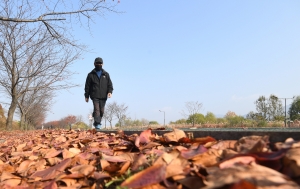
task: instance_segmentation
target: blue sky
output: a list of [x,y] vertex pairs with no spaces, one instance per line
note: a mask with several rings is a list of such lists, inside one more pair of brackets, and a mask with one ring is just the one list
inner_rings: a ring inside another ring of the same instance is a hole
[[[58,92],[51,110],[48,115],[46,121],[57,120],[70,114],[75,115],[82,115],[86,121],[89,113],[92,109],[92,102],[86,103],[83,95],[86,76],[93,68],[93,62],[96,57],[102,57],[104,61],[104,69],[110,73],[114,86],[113,97],[106,102],[125,103],[128,107],[128,115],[133,119],[140,119],[155,120],[163,125],[163,113],[158,110],[165,111],[166,123],[183,118],[181,113],[185,108],[185,102],[196,101],[203,103],[202,113],[212,112],[217,115],[224,115],[230,110],[239,115],[244,115],[255,110],[254,101],[261,95],[267,96],[274,94],[281,98],[289,98],[300,94],[300,88],[296,86],[299,80],[300,61],[300,1],[296,0],[283,1],[279,0],[223,1],[214,1],[194,0],[188,1],[170,0],[160,1],[156,0],[146,1],[121,0],[117,7],[123,14],[106,13],[105,17],[96,18],[95,24],[91,26],[91,35],[89,31],[78,28],[74,33],[75,37],[86,44],[93,52],[85,53],[79,61],[75,62],[72,68],[78,74],[73,77],[73,82],[78,83],[80,87]],[[288,105],[292,101],[287,99]]]

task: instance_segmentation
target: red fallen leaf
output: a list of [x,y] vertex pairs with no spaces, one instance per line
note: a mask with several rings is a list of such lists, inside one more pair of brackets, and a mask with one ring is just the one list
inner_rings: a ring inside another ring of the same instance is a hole
[[180,143],[191,143],[192,142],[188,137],[184,137],[180,139],[177,141]]
[[119,175],[121,175],[125,173],[128,169],[130,167],[131,163],[132,162],[128,161],[124,163],[121,168],[118,172]]
[[209,136],[206,137],[196,138],[195,137],[192,141],[193,143],[206,144],[208,142],[218,141],[214,138]]
[[54,179],[57,175],[58,173],[62,172],[68,167],[72,160],[73,159],[65,159],[60,163],[54,166],[47,169],[41,171],[37,171],[28,178],[35,178],[40,177],[42,181],[43,180],[47,180]]
[[81,173],[77,172],[76,173],[72,173],[67,175],[65,174],[59,175],[56,179],[56,180],[67,179],[76,179],[85,177],[85,175]]
[[141,171],[125,180],[121,185],[122,186],[134,189],[135,188],[141,188],[149,185],[156,184],[164,180],[165,178],[166,171],[166,167],[165,165],[157,164],[155,165],[154,165],[145,169],[146,170]]
[[232,184],[224,188],[229,189],[257,189],[257,187],[251,183],[247,181],[243,180],[242,180],[237,183]]
[[[282,167],[281,159],[283,158],[286,153],[287,149],[282,149],[282,150],[274,152],[262,152],[254,153],[242,154],[238,154],[230,158],[229,159],[234,159],[232,158],[240,157],[251,156],[255,158],[256,162],[257,163],[264,166],[268,167],[275,170],[279,171]],[[228,159],[226,161],[225,159],[226,162]]]
[[116,175],[117,171],[119,171],[121,168],[119,163],[112,162],[110,163],[109,164],[109,165],[104,167],[103,170],[109,173],[114,175],[115,173]]
[[181,150],[181,156],[187,159],[190,159],[197,155],[207,151],[208,150],[204,147],[202,146],[204,145],[197,145],[199,146],[195,149],[193,149]]
[[148,130],[143,130],[145,131],[141,132],[139,137],[140,143],[145,144],[145,143],[149,143],[151,141],[150,138],[152,135],[152,131],[150,129],[146,129]]
[[84,138],[86,139],[83,139],[80,141],[82,144],[86,144],[92,141],[92,139],[88,138]]

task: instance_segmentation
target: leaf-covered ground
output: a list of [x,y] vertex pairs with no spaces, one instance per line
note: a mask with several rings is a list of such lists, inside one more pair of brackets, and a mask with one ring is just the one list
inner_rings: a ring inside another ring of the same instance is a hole
[[72,130],[42,130],[23,132],[19,131],[7,132],[0,132],[0,188],[31,189],[44,188],[48,189],[103,188],[135,188],[158,189],[170,188],[179,189],[256,189],[271,189],[275,188],[292,189],[300,189],[300,142],[289,139],[280,143],[270,143],[267,136],[246,136],[238,140],[228,140],[218,141],[211,137],[189,139],[184,131],[176,129],[161,136],[155,135],[151,129],[127,137],[122,130],[115,134],[107,134],[93,130],[86,131]]

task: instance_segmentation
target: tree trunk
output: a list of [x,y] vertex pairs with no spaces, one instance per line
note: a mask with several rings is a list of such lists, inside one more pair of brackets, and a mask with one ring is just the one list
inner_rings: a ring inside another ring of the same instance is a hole
[[8,113],[6,124],[6,130],[12,130],[12,126],[14,113],[16,109],[17,105],[17,100],[14,96],[11,103],[11,104],[9,108]]
[[21,111],[21,116],[20,120],[21,118],[20,123],[20,130],[26,130],[26,121],[25,116]]

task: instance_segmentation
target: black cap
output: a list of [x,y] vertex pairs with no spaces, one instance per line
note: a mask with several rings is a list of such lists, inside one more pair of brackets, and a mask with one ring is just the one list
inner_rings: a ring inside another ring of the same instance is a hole
[[102,58],[98,57],[97,57],[94,62],[95,63],[103,63],[103,62]]

